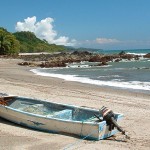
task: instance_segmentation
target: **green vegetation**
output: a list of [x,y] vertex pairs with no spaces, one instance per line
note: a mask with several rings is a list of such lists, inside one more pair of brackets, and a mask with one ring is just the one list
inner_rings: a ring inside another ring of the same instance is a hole
[[0,28],[0,55],[11,55],[18,54],[20,47],[19,41],[17,40],[16,40],[15,36],[10,33],[5,29],[1,27]]
[[12,55],[20,53],[18,52],[26,53],[43,52],[52,52],[69,51],[91,51],[95,49],[83,48],[77,48],[58,45],[53,44],[49,44],[45,39],[41,40],[40,39],[36,37],[34,33],[28,31],[24,31],[12,33],[9,32],[5,29],[1,27],[0,28],[0,55]]
[[23,31],[21,32],[17,32],[13,34],[17,39],[20,43],[20,52],[52,52],[61,51],[65,50],[65,46],[60,46],[53,44],[47,44],[49,43],[45,40],[43,40],[43,41],[37,38],[34,33],[27,31]]
[[68,49],[64,46],[61,46],[53,44],[49,44],[46,40],[41,40],[37,38],[34,34],[34,33],[27,31],[25,31],[13,33],[8,32],[7,30],[2,27],[0,27],[0,55],[11,55],[18,54],[20,52],[32,53],[33,52],[54,52],[67,50]]

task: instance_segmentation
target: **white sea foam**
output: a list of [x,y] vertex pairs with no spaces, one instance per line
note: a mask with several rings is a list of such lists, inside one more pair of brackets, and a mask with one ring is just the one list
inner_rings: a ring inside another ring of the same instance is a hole
[[59,78],[63,79],[67,81],[74,81],[82,83],[92,84],[96,85],[105,86],[117,87],[121,88],[130,89],[147,90],[150,90],[150,82],[144,82],[134,81],[128,82],[124,82],[120,80],[105,81],[95,80],[88,78],[83,77],[79,77],[76,75],[70,75],[56,74],[48,73],[40,72],[39,70],[35,69],[31,70],[31,71],[38,75]]
[[92,66],[86,65],[68,65],[67,68],[90,68]]
[[122,76],[116,75],[109,75],[105,76],[99,76],[96,78],[108,78],[113,77],[120,78]]
[[123,59],[119,62],[127,62],[127,63],[140,61],[148,59],[143,57],[143,56],[138,58],[140,59],[139,60],[135,60],[133,57],[131,60],[125,59]]
[[143,56],[147,54],[145,53],[133,53],[129,52],[127,54],[136,55]]
[[[40,72],[40,71],[36,69],[32,69],[31,71],[38,75],[45,76],[53,77],[58,78],[64,79],[64,80],[72,81],[73,78],[77,76],[75,75],[68,75],[58,74],[48,73],[44,72]],[[68,80],[68,79],[69,79],[70,80]]]

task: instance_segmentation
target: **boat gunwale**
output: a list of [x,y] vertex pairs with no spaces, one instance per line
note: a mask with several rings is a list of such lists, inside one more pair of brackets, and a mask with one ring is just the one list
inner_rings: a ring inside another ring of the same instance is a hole
[[[31,116],[39,118],[41,118],[49,120],[56,120],[58,121],[72,123],[72,122],[76,123],[87,124],[92,125],[90,124],[95,125],[100,125],[105,122],[106,124],[106,121],[97,122],[93,121],[93,122],[86,120],[88,121],[84,120],[86,121],[83,120],[83,121],[72,120],[57,118],[50,116],[46,117],[48,116],[44,115],[36,114],[24,111],[14,108],[13,108],[9,106],[0,105],[0,107],[5,107],[3,108],[9,109],[16,112],[21,113],[25,115]],[[13,98],[17,98],[26,99],[37,101],[43,103],[41,102],[45,102],[49,103],[56,104],[64,106],[67,106],[72,108],[76,108],[84,110],[94,111],[96,113],[100,112],[99,111],[95,109],[86,107],[82,107],[74,105],[66,104],[59,103],[55,102],[53,102],[46,100],[41,100],[27,97],[15,96],[13,96]],[[118,115],[118,116],[117,120],[123,117],[123,114],[118,113],[114,113],[117,115]],[[93,115],[94,117],[94,114]],[[89,119],[90,121],[90,118]]]
[[[13,108],[9,106],[0,105],[0,107],[5,107],[3,108],[9,109],[16,112],[21,113],[25,115],[36,117],[45,119],[50,120],[56,120],[64,122],[69,122],[73,123],[71,122],[80,123],[93,124],[97,125],[95,124],[99,124],[102,122],[96,122],[84,121],[70,120],[58,118],[55,118],[51,116],[47,117],[46,115],[44,116],[45,115],[36,114],[24,111],[14,108]],[[82,108],[81,109],[83,108],[81,107],[80,107],[72,105],[58,103],[46,101],[45,100],[41,100],[25,97],[15,96],[12,98],[17,98],[28,99],[37,101],[42,102],[46,102],[56,104],[60,105],[59,104],[63,106],[68,106],[74,108],[80,108],[78,109]],[[95,110],[93,111],[98,112],[98,110],[90,109],[88,108],[88,110],[93,110],[91,111]],[[86,108],[85,108],[82,109],[87,110]]]

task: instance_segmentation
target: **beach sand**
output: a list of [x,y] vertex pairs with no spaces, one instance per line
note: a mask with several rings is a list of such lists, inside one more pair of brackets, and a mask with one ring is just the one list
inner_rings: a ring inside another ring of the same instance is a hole
[[124,140],[124,136],[119,133],[114,137],[112,137],[106,140],[96,141],[81,140],[80,138],[63,135],[48,133],[37,131],[20,126],[0,118],[0,150],[49,150],[53,149],[53,150],[69,148],[70,149],[77,149],[81,150],[88,149],[96,150],[100,149],[109,150],[129,150],[127,149],[136,150],[150,150],[150,94],[135,93],[128,91],[102,87],[74,82],[65,81],[60,79],[47,77],[38,76],[28,70],[33,68],[22,66],[18,66],[17,63],[22,60],[12,59],[6,59],[0,58],[0,92],[9,94],[14,95],[24,96],[33,98],[44,99],[51,101],[70,104],[81,106],[85,106],[94,108],[98,109],[102,107],[102,106],[106,106],[110,108],[115,112],[124,113],[124,118],[121,123],[121,125],[128,133],[131,138],[130,140]]

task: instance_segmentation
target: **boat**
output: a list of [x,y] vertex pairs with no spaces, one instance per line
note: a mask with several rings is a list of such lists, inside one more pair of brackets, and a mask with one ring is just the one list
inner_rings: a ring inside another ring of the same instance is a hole
[[[82,138],[86,139],[95,140],[99,140],[107,138],[117,133],[118,132],[118,128],[112,128],[110,131],[110,125],[106,123],[108,122],[97,118],[101,118],[99,110],[82,106],[81,107],[72,105],[50,102],[46,100],[42,100],[25,97],[17,96],[10,96],[6,95],[0,97],[0,117],[20,125],[34,129],[35,129],[52,133],[64,134],[73,136],[76,135]],[[123,114],[118,113],[114,113],[114,117],[117,123],[123,118]]]

